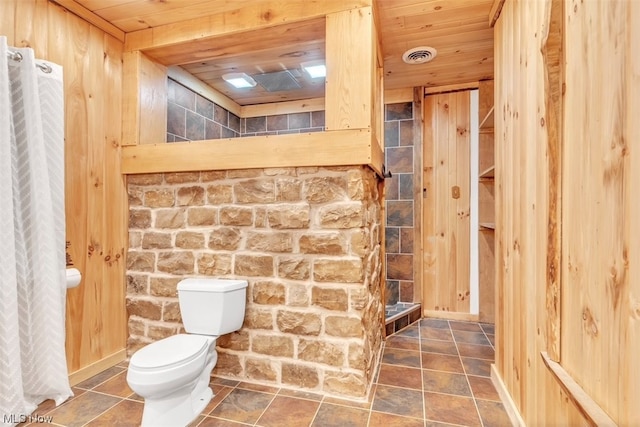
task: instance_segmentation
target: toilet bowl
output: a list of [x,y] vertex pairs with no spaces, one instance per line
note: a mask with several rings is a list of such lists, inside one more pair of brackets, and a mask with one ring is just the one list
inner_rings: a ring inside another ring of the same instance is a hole
[[213,393],[209,387],[210,375],[217,361],[216,341],[218,336],[240,329],[244,317],[247,282],[238,280],[204,279],[185,279],[178,284],[178,295],[185,331],[190,333],[171,336],[150,344],[137,351],[131,358],[127,375],[127,381],[131,389],[145,399],[142,422],[141,426],[186,426],[197,417],[211,400]]

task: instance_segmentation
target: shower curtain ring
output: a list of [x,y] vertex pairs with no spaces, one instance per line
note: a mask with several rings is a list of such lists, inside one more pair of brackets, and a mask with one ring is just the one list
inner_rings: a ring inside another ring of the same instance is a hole
[[19,52],[12,52],[11,56],[13,60],[18,61],[16,62],[21,62],[23,59],[23,55]]
[[52,72],[52,68],[47,64],[43,63],[39,63],[35,65],[45,73],[50,73]]

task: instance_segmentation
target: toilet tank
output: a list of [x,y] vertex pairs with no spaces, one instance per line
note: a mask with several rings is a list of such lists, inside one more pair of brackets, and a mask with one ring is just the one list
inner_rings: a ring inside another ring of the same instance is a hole
[[177,286],[180,309],[184,327],[187,333],[218,336],[239,330],[244,320],[246,296],[247,281],[231,279],[197,278],[188,278],[179,282]]

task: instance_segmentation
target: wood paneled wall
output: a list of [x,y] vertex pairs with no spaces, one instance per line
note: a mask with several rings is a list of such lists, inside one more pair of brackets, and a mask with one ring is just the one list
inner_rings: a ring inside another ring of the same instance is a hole
[[636,1],[584,2],[574,0],[566,4],[566,88],[564,104],[565,123],[563,135],[562,198],[562,275],[561,364],[614,421],[622,426],[640,425],[640,268],[640,124],[640,4]]
[[79,287],[68,290],[66,319],[67,329],[66,343],[68,368],[74,383],[125,356],[126,328],[124,269],[126,240],[126,214],[127,194],[120,168],[122,59],[122,43],[62,8],[45,0],[1,0],[0,5],[0,34],[8,36],[8,44],[19,47],[33,47],[37,57],[61,64],[64,70],[65,114],[65,168],[67,239],[71,244],[69,252],[75,265],[82,273],[82,281]]
[[423,229],[424,264],[423,269],[424,276],[423,285],[424,305],[423,310],[425,314],[446,316],[447,312],[470,314],[470,308],[470,166],[470,91],[463,91],[426,96],[424,102],[424,112],[423,183],[425,190],[422,225]]
[[[637,359],[640,348],[640,205],[633,191],[640,179],[640,63],[636,53],[640,46],[640,4],[624,1],[506,1],[495,28],[496,140],[496,276],[498,291],[496,322],[496,376],[527,425],[580,425],[601,408],[618,425],[640,424],[640,371]],[[547,352],[576,383],[573,389],[561,386],[541,360],[541,352]],[[579,385],[586,393],[583,400],[576,399],[575,387]]]

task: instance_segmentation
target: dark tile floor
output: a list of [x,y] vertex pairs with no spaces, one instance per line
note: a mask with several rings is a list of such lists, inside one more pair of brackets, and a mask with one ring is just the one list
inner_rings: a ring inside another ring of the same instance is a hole
[[[374,391],[369,402],[361,403],[325,397],[319,395],[216,378],[211,378],[215,397],[191,426],[239,426],[244,425],[269,427],[338,426],[430,427],[454,425],[463,426],[508,426],[510,423],[489,376],[494,355],[493,340],[493,325],[432,319],[423,319],[387,339]],[[126,381],[126,363],[111,368],[73,387],[75,396],[57,408],[49,400],[41,404],[34,414],[50,417],[53,426],[136,426],[140,424],[143,401],[128,388]]]

